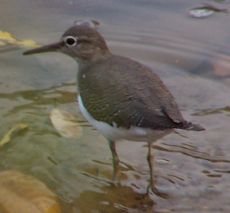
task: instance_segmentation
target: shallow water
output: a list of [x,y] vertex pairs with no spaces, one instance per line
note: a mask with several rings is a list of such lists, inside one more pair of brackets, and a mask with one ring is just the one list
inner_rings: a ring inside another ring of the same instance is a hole
[[[153,68],[162,78],[174,95],[185,117],[206,127],[206,132],[179,132],[183,135],[171,134],[155,143],[155,173],[158,189],[167,194],[168,198],[162,198],[153,194],[144,197],[145,190],[148,183],[148,168],[146,160],[146,143],[121,142],[117,146],[120,157],[125,164],[121,164],[122,172],[121,185],[114,187],[111,183],[112,168],[110,151],[106,141],[101,135],[86,123],[76,108],[76,92],[75,79],[77,66],[74,61],[67,57],[59,54],[36,55],[28,57],[22,56],[23,48],[0,47],[0,61],[1,65],[0,78],[0,106],[1,124],[0,135],[4,135],[7,130],[19,122],[29,124],[29,129],[14,137],[12,141],[0,150],[0,170],[15,169],[33,175],[43,181],[59,196],[65,213],[111,212],[159,212],[230,212],[230,145],[229,141],[230,105],[230,40],[229,14],[218,13],[206,19],[196,19],[188,16],[188,10],[199,5],[204,1],[160,0],[150,1],[130,0],[120,1],[108,0],[88,1],[78,0],[67,1],[55,0],[41,0],[35,1],[23,0],[19,2],[15,0],[7,1],[3,0],[0,7],[1,17],[0,30],[8,31],[20,39],[32,39],[41,44],[55,41],[75,20],[92,17],[101,23],[99,30],[105,37],[113,52],[136,59]],[[49,115],[53,108],[64,109],[76,115],[83,128],[83,136],[79,139],[67,139],[60,136],[50,122]],[[230,1],[226,1],[221,5],[230,9]]]

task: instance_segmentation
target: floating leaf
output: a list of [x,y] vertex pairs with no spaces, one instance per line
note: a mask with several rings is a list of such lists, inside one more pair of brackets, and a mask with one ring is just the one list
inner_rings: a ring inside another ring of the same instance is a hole
[[0,207],[1,213],[20,213],[18,212],[25,213],[61,213],[60,207],[57,196],[48,188],[45,184],[31,176],[21,173],[17,171],[4,171],[0,173]]
[[35,41],[31,40],[21,40],[23,41],[18,41],[17,44],[21,46],[30,48],[34,48],[39,46]]
[[189,12],[192,17],[199,18],[204,18],[210,16],[214,13],[214,11],[204,8],[200,7],[202,8],[195,8],[190,10]]
[[10,142],[15,135],[21,131],[22,131],[28,128],[28,125],[23,123],[20,123],[14,126],[4,135],[0,141],[0,147],[1,147]]
[[0,40],[6,41],[10,43],[15,43],[16,42],[16,38],[13,37],[10,33],[2,31],[0,31]]
[[40,46],[34,41],[32,40],[17,40],[13,35],[8,32],[2,31],[0,31],[0,46],[6,45],[7,44],[11,44],[23,47],[28,47],[32,48]]
[[50,116],[50,118],[53,125],[59,133],[61,135],[64,137],[69,138],[79,138],[82,134],[82,128],[78,122],[77,121],[76,117],[69,113],[69,112],[55,108],[51,111]]
[[197,7],[190,10],[189,13],[192,17],[199,18],[205,18],[211,16],[215,12],[219,12],[228,13],[228,10],[225,8],[221,8],[217,6],[210,4],[207,3],[203,4],[203,6]]

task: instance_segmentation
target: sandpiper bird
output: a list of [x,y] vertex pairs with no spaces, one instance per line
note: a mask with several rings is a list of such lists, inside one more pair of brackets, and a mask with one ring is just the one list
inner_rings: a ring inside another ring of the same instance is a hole
[[186,121],[179,110],[174,98],[170,92],[157,75],[148,67],[136,61],[129,58],[112,54],[109,49],[104,39],[96,29],[90,25],[84,24],[78,24],[69,28],[62,36],[60,40],[54,43],[30,50],[23,53],[25,55],[48,52],[61,52],[67,54],[78,62],[79,66],[77,77],[77,84],[79,93],[78,98],[78,102],[81,112],[88,122],[103,134],[108,141],[112,153],[113,165],[113,179],[115,180],[119,172],[119,159],[116,151],[115,142],[119,140],[124,139],[135,141],[145,141],[148,145],[148,150],[147,159],[150,171],[150,185],[152,190],[156,191],[153,175],[151,144],[159,138],[171,132],[175,129],[179,129],[199,131],[204,130],[203,126]]

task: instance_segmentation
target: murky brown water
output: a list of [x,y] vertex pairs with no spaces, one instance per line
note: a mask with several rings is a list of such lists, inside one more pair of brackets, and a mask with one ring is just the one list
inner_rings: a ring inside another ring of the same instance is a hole
[[[33,175],[47,184],[60,198],[64,213],[114,212],[155,212],[159,213],[168,212],[230,212],[230,132],[230,42],[229,14],[216,14],[206,19],[195,19],[188,16],[188,9],[199,5],[204,1],[178,0],[133,1],[97,0],[79,0],[65,1],[57,0],[19,1],[13,0],[9,1],[3,0],[0,7],[1,17],[0,30],[11,32],[19,39],[32,39],[42,44],[58,39],[62,32],[72,24],[74,20],[85,18],[94,18],[101,22],[100,30],[107,40],[113,52],[134,58],[152,67],[170,88],[177,100],[184,115],[187,119],[201,124],[208,129],[204,132],[179,132],[184,135],[172,134],[155,143],[155,173],[158,189],[168,194],[168,198],[164,199],[155,195],[143,196],[148,182],[148,167],[145,159],[147,149],[144,143],[121,142],[117,146],[120,157],[127,165],[122,165],[123,176],[120,186],[115,187],[110,184],[112,169],[110,151],[104,138],[87,124],[76,109],[75,97],[76,95],[75,78],[77,66],[73,60],[59,54],[49,54],[26,57],[22,56],[23,49],[12,50],[1,46],[0,65],[0,109],[1,123],[0,136],[15,124],[23,122],[29,124],[29,129],[14,137],[12,141],[0,150],[0,170],[15,169]],[[50,111],[55,107],[66,110],[76,115],[83,128],[83,136],[78,140],[62,138],[54,129],[49,118]],[[230,4],[227,0],[223,5],[230,9]]]

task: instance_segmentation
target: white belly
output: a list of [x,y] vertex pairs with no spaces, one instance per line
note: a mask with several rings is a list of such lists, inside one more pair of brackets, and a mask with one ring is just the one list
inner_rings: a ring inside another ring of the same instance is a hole
[[117,141],[118,140],[124,139],[138,141],[154,141],[154,140],[159,138],[166,134],[167,134],[168,131],[154,131],[150,129],[148,129],[137,127],[132,127],[128,129],[122,128],[118,128],[115,122],[113,123],[114,125],[112,126],[104,122],[100,121],[97,120],[93,118],[84,106],[82,100],[80,96],[78,96],[78,102],[80,110],[83,115],[90,124],[99,131],[109,140]]

